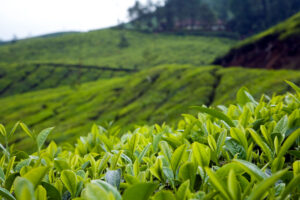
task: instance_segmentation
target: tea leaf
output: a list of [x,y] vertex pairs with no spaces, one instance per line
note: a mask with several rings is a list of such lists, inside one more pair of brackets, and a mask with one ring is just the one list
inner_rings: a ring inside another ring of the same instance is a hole
[[105,182],[101,180],[92,180],[91,182],[95,184],[97,184],[102,187],[102,188],[106,190],[106,192],[111,192],[115,198],[115,200],[122,200],[122,198],[120,194],[117,189],[110,184]]
[[8,200],[16,200],[14,196],[7,190],[4,188],[0,187],[0,196],[3,197]]
[[77,186],[77,179],[76,175],[73,171],[69,170],[65,170],[63,171],[62,171],[61,175],[61,179],[68,191],[71,193],[72,197],[75,197]]
[[47,195],[48,200],[53,200],[60,199],[61,197],[59,191],[52,185],[46,182],[42,182],[41,185],[46,189]]
[[207,108],[198,106],[194,106],[191,108],[194,108],[200,111],[201,112],[206,113],[210,115],[226,122],[230,127],[234,127],[235,126],[231,119],[227,116],[221,112],[211,108]]
[[197,142],[194,142],[192,145],[192,147],[193,157],[197,164],[201,166],[203,169],[206,166],[208,166],[210,162],[210,155],[211,153],[209,147],[208,147],[205,145],[201,144]]
[[249,200],[255,200],[263,198],[265,193],[270,189],[270,187],[274,185],[278,180],[279,179],[287,172],[287,169],[278,172],[267,178],[261,182],[256,186],[254,190],[252,190],[251,194],[248,199]]
[[109,193],[103,188],[99,185],[98,184],[94,184],[90,183],[91,184],[87,184],[86,188],[83,193],[83,197],[84,195],[85,199],[92,200],[98,200],[100,196],[102,200],[110,200],[109,195]]
[[287,80],[285,82],[289,84],[296,92],[299,97],[300,95],[300,88],[295,84],[294,83]]
[[158,192],[154,195],[153,199],[154,197],[154,200],[174,200],[175,198],[174,194],[172,192],[164,190],[162,190]]
[[15,193],[18,200],[35,200],[34,189],[34,187],[32,183],[28,180],[26,178],[18,177],[15,181],[14,183]]
[[299,187],[300,181],[300,174],[299,174],[293,178],[288,184],[284,190],[281,195],[280,200],[285,200],[288,195],[294,192],[293,191],[293,190],[298,187]]
[[24,175],[24,179],[25,178],[31,182],[34,188],[36,188],[40,183],[48,171],[49,169],[49,167],[36,167],[38,168],[34,168],[29,171],[29,172]]
[[182,162],[182,159],[185,153],[186,149],[186,145],[184,144],[182,145],[175,150],[171,158],[171,164],[174,174],[176,174],[177,170],[179,167],[180,162]]
[[7,135],[6,130],[4,126],[1,124],[0,125],[0,132],[5,138]]
[[252,163],[248,162],[244,160],[235,159],[232,161],[236,163],[248,173],[254,177],[258,180],[259,180],[259,181],[267,178],[266,174],[260,170],[257,166]]
[[41,200],[47,200],[47,193],[45,189],[45,188],[42,187],[44,186],[39,185],[35,191],[35,195],[36,199]]
[[27,125],[21,122],[20,125],[24,132],[29,136],[34,139],[35,137],[35,136],[27,126]]
[[234,170],[230,170],[228,177],[228,183],[227,181],[228,189],[229,193],[230,193],[232,198],[236,200],[242,199],[241,198],[241,189],[238,181],[235,174]]
[[121,170],[119,169],[117,170],[108,170],[105,175],[106,182],[107,182],[111,185],[117,188],[118,190],[120,185],[121,179]]
[[210,181],[217,191],[219,191],[223,198],[230,200],[231,199],[231,195],[230,194],[227,190],[225,184],[220,180],[219,180],[215,174],[210,168],[206,167],[205,170],[205,171],[209,177],[209,181]]
[[125,191],[123,195],[123,199],[126,200],[140,199],[147,200],[157,187],[157,184],[155,183],[139,183],[132,186],[125,190]]
[[176,193],[176,199],[179,200],[184,200],[186,199],[189,192],[190,182],[190,180],[187,180],[181,184]]
[[53,129],[55,127],[50,127],[52,128],[48,128],[43,130],[39,133],[37,137],[37,141],[38,149],[40,150],[45,142],[48,136]]
[[289,149],[294,143],[296,140],[300,135],[300,128],[299,128],[293,132],[286,140],[283,144],[282,147],[281,147],[277,157],[279,157],[279,158],[284,156]]
[[250,129],[247,129],[250,133],[255,142],[258,144],[263,151],[268,157],[269,160],[273,160],[274,155],[273,154],[270,148],[263,140],[253,129],[249,128]]

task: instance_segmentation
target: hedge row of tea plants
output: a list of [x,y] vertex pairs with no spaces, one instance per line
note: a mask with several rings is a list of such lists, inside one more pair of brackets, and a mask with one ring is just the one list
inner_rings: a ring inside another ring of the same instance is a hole
[[[23,123],[17,123],[10,132],[1,124],[0,130],[5,142],[1,147],[3,151],[0,163],[0,197],[10,200],[19,199],[25,200],[42,199],[75,199],[134,200],[153,199],[157,200],[172,199],[184,200],[189,199],[225,199],[232,200],[246,199],[250,200],[265,199],[298,199],[300,195],[300,128],[300,88],[289,82],[297,93],[270,97],[263,95],[258,102],[243,87],[237,94],[237,104],[226,107],[208,108],[204,106],[191,108],[199,111],[198,116],[184,115],[176,128],[172,128],[166,125],[143,126],[120,136],[117,128],[111,127],[107,129],[100,126],[94,125],[88,135],[80,137],[75,144],[58,145],[53,140],[46,146],[46,138],[51,132],[53,128],[47,128],[38,133],[31,130]],[[36,148],[36,152],[30,155],[23,152],[14,150],[9,141],[19,126],[32,140],[32,148]]]

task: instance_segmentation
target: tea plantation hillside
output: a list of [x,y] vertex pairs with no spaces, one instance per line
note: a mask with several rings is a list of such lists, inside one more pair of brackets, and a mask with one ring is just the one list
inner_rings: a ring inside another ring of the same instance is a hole
[[193,36],[180,36],[164,34],[151,34],[115,29],[105,29],[84,33],[79,33],[60,35],[56,37],[46,38],[35,38],[17,41],[16,43],[5,45],[0,47],[0,62],[28,63],[32,62],[39,63],[54,63],[75,64],[105,66],[114,67],[139,68],[150,67],[154,65],[169,63],[187,64],[201,65],[210,63],[214,60],[216,56],[224,53],[236,42],[230,39],[215,37]]
[[123,76],[137,71],[133,69],[117,68],[96,66],[92,66],[61,64],[55,64],[51,63],[47,64],[14,64],[2,63],[0,66],[0,96],[8,96],[12,94],[18,94],[26,92],[49,88],[53,88],[64,85],[68,85],[72,87],[76,87],[81,84],[85,82],[94,81],[100,79],[107,79],[115,77]]
[[[225,53],[235,42],[234,40],[217,37],[191,36],[184,36],[161,34],[151,34],[114,29],[105,29],[84,33],[71,33],[48,37],[40,37],[18,41],[13,44],[8,44],[0,47],[0,96],[5,96],[48,88],[53,88],[63,85],[70,85],[75,86],[85,82],[121,76],[160,64],[181,64],[204,65],[210,63],[218,56]],[[121,38],[126,38],[125,44]]]
[[[299,84],[300,76],[300,72],[284,70],[276,71],[259,70],[239,68],[224,69],[217,66],[198,67],[177,65],[164,65],[126,76],[87,83],[75,88],[67,86],[27,93],[20,95],[15,95],[0,99],[0,121],[10,127],[18,120],[23,120],[29,127],[39,130],[44,127],[48,127],[57,126],[50,138],[60,142],[75,140],[79,136],[88,131],[93,123],[104,124],[114,121],[114,125],[122,127],[121,131],[128,128],[133,128],[134,124],[139,125],[157,123],[162,123],[166,121],[171,124],[176,122],[180,117],[180,113],[194,113],[189,107],[195,105],[207,105],[226,104],[234,100],[236,93],[240,86],[246,86],[255,97],[267,92],[270,96],[273,92],[282,93],[288,90],[288,86],[283,84],[284,80],[289,80]],[[30,140],[23,134],[17,134],[12,142],[16,142],[17,146],[27,150],[30,146]]]
[[241,66],[255,68],[280,69],[300,69],[300,12],[299,12],[287,20],[261,33],[247,39],[239,43],[233,48],[224,56],[217,59],[214,63],[219,65],[228,66]]

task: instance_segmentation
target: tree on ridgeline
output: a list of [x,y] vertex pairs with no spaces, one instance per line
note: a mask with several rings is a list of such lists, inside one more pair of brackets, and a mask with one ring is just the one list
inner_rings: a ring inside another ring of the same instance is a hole
[[127,38],[124,33],[121,33],[120,36],[120,40],[118,44],[118,47],[121,48],[125,48],[129,47],[129,42]]

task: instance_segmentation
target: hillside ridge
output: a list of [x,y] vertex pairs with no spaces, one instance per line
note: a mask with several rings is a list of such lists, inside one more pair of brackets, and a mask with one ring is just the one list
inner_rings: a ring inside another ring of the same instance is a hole
[[247,39],[237,44],[237,46],[232,48],[228,53],[223,56],[216,59],[213,63],[216,64],[228,67],[231,66],[240,66],[254,68],[279,69],[300,69],[300,12],[295,15],[287,20],[261,33]]

